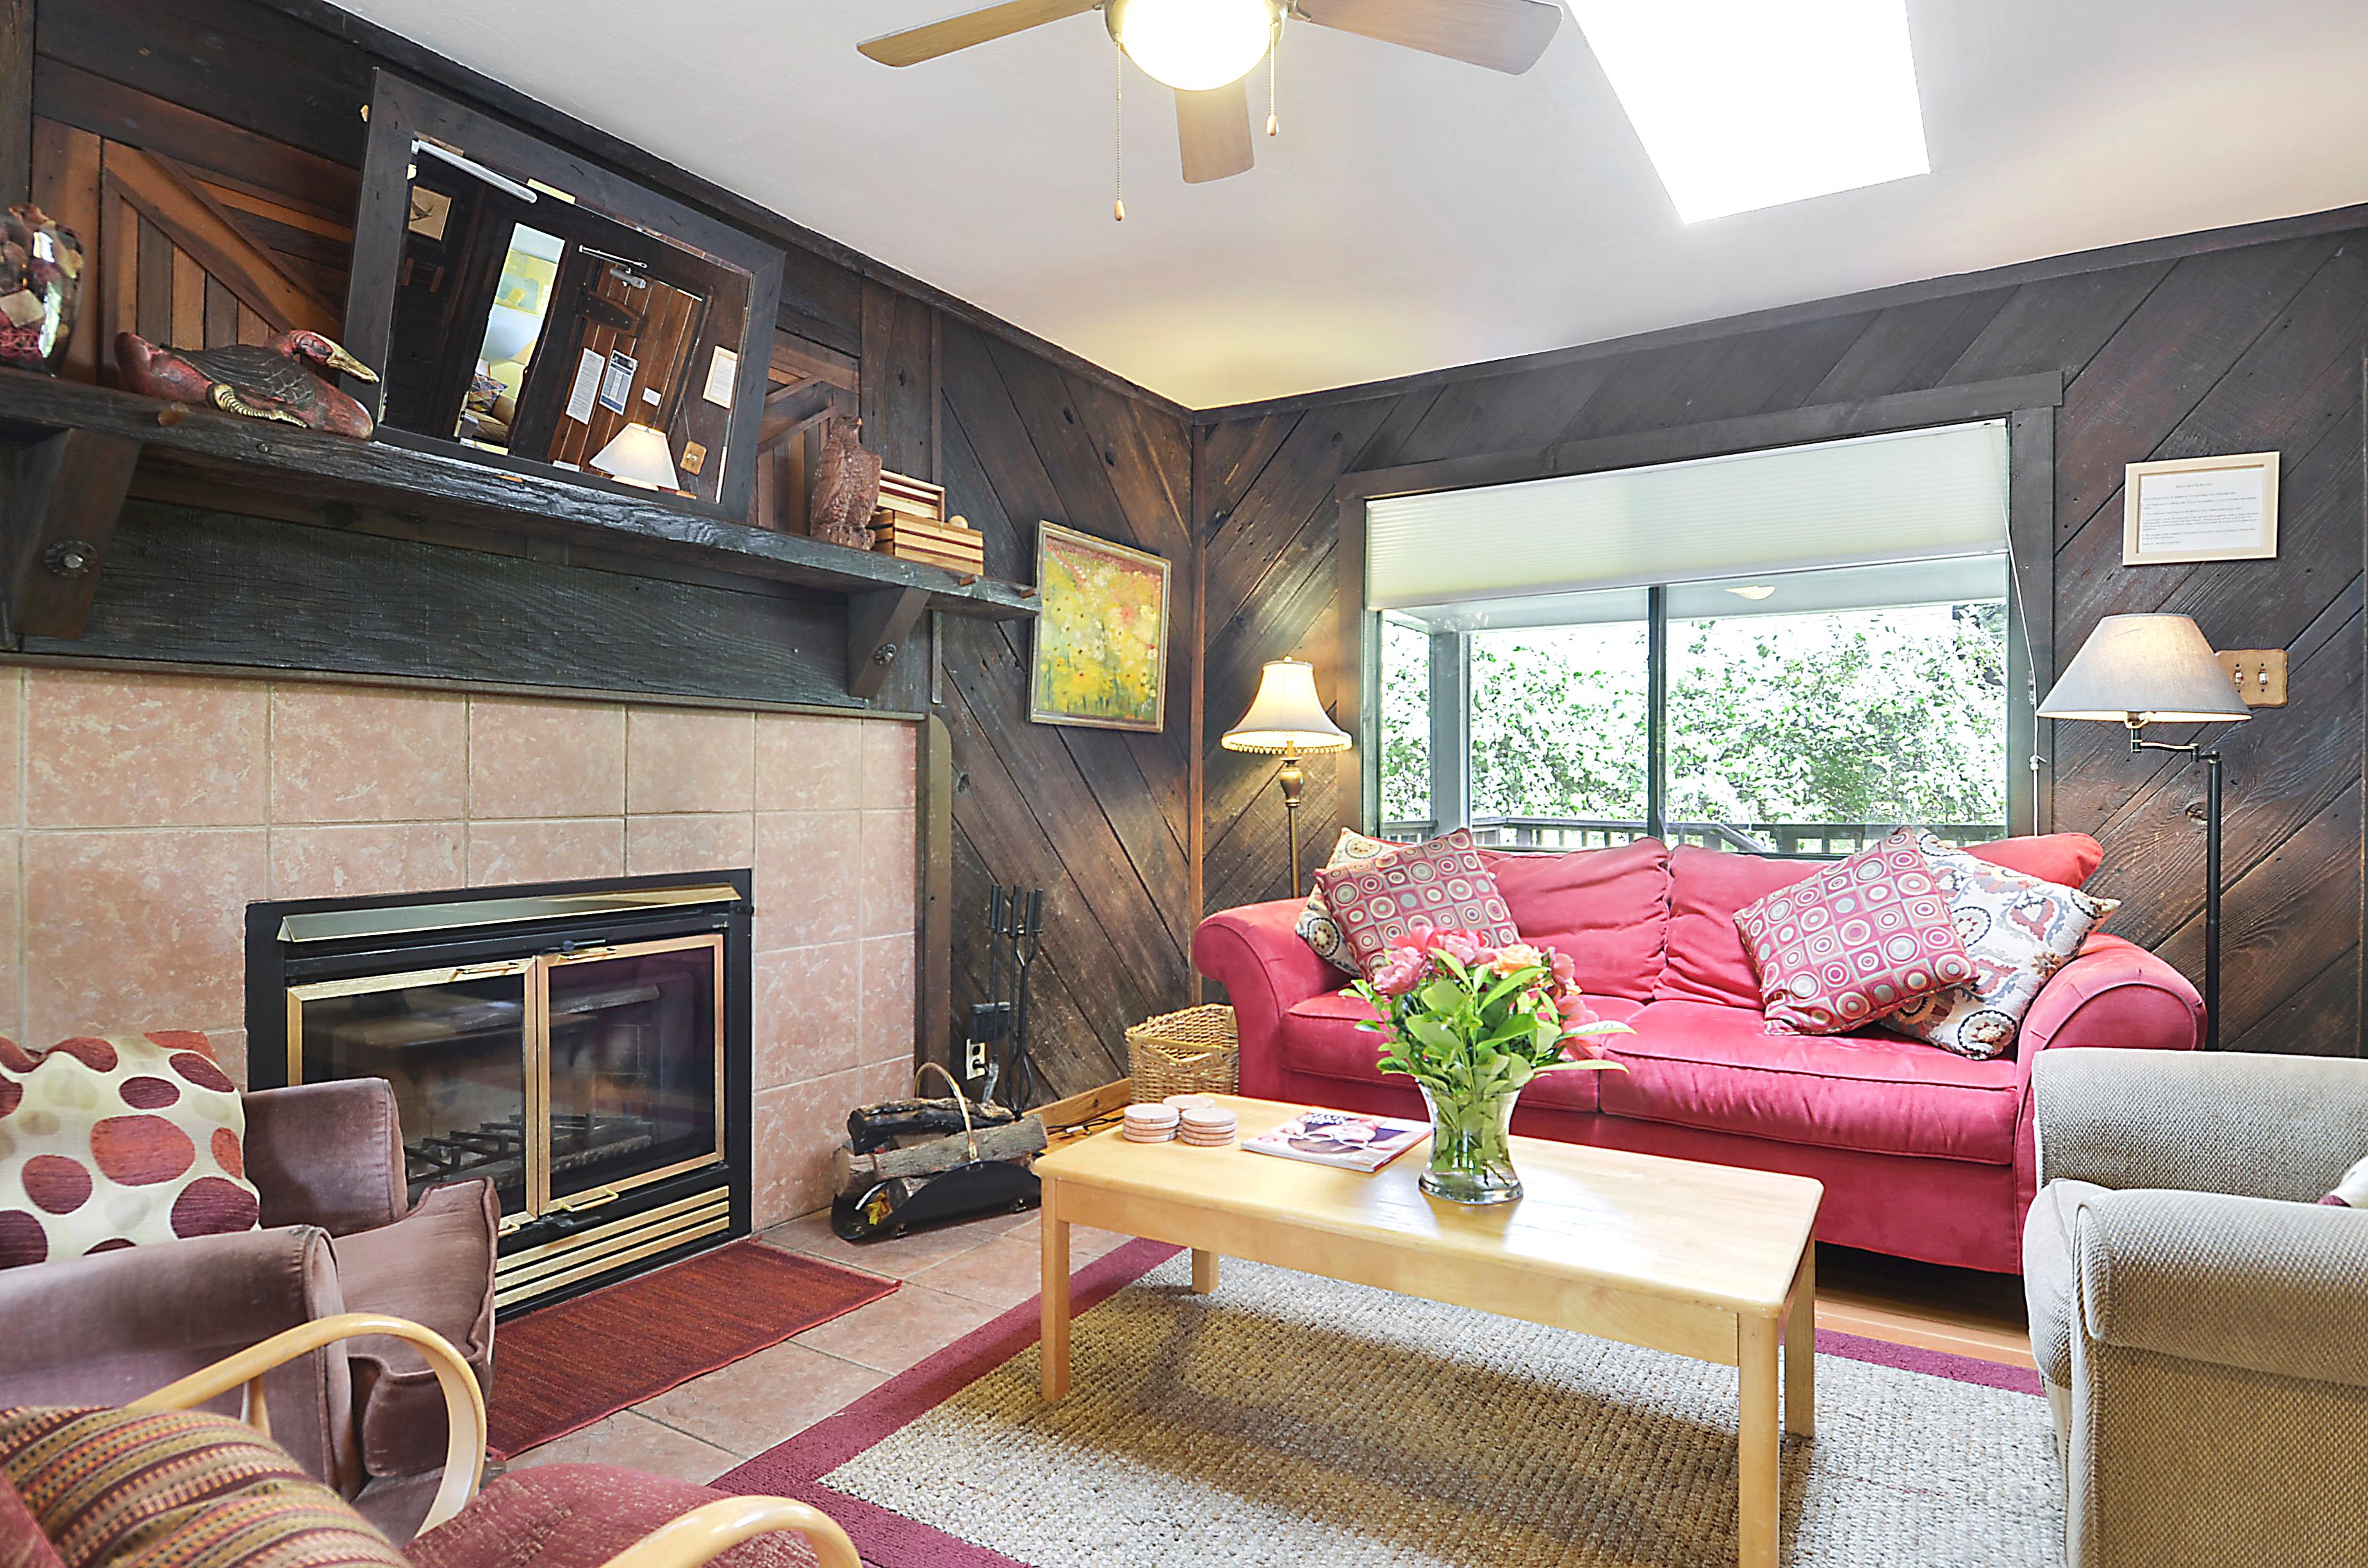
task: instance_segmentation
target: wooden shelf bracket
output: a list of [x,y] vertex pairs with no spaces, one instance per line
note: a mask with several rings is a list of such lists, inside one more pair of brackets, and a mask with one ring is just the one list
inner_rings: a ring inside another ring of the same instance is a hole
[[848,603],[848,689],[852,696],[868,701],[879,694],[904,644],[910,637],[931,597],[926,590],[911,587],[891,587],[850,595]]
[[137,439],[70,427],[18,449],[9,508],[7,570],[7,631],[11,645],[20,647],[27,635],[79,639],[92,603],[104,557],[143,447]]

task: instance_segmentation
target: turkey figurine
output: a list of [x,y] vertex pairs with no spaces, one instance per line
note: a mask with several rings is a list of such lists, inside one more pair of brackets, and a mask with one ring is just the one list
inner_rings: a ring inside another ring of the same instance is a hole
[[251,418],[271,420],[365,439],[375,431],[370,411],[325,378],[324,370],[342,372],[373,383],[380,378],[336,343],[313,331],[296,330],[280,333],[267,345],[233,345],[203,349],[161,348],[131,332],[120,333],[115,348],[122,383],[131,391],[170,402],[207,405]]

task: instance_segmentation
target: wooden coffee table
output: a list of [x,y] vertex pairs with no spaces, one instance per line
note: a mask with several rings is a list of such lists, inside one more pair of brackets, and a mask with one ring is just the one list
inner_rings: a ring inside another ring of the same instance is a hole
[[[1064,1398],[1070,1383],[1069,1226],[1080,1223],[1192,1248],[1193,1290],[1214,1290],[1220,1256],[1240,1257],[1738,1367],[1740,1374],[1738,1560],[1743,1568],[1774,1568],[1779,1543],[1780,1344],[1784,1430],[1814,1433],[1814,1255],[1809,1244],[1823,1187],[1812,1179],[1524,1138],[1513,1140],[1524,1195],[1518,1202],[1474,1210],[1427,1198],[1417,1186],[1428,1146],[1417,1147],[1373,1176],[1247,1152],[1128,1142],[1112,1128],[1038,1158],[1042,1187],[1042,1391],[1047,1401]],[[1267,1131],[1305,1108],[1221,1096],[1238,1114],[1244,1140]]]

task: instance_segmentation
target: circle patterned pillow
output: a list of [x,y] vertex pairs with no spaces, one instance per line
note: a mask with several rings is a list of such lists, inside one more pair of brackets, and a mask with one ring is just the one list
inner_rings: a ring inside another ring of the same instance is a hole
[[1758,971],[1767,1027],[1770,1033],[1829,1035],[1860,1028],[1935,993],[1968,983],[1975,973],[1945,893],[1912,834],[1904,828],[1801,882],[1776,890],[1738,912],[1735,918]]
[[188,1237],[257,1229],[259,1197],[243,1170],[244,1112],[236,1085],[215,1062],[202,1033],[161,1031],[139,1037],[69,1039],[45,1051],[29,1051],[0,1038],[0,1268]]

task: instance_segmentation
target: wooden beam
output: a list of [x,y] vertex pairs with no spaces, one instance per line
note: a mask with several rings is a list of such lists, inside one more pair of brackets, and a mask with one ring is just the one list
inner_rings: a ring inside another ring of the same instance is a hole
[[774,378],[787,381],[815,381],[853,392],[859,387],[860,365],[857,358],[787,331],[775,331],[770,356],[770,373]]
[[70,428],[18,451],[9,517],[8,627],[12,642],[20,647],[27,635],[79,638],[95,593],[103,560],[142,449],[139,442],[124,437]]
[[928,593],[921,589],[901,586],[849,595],[847,665],[848,692],[853,696],[868,700],[878,694],[930,600]]
[[32,176],[34,35],[35,0],[0,0],[0,206],[22,204],[29,198]]
[[280,329],[298,327],[334,335],[343,331],[337,312],[302,280],[289,273],[270,253],[253,243],[199,187],[154,156],[134,148],[119,145],[106,149],[104,188],[125,200],[252,309]]

